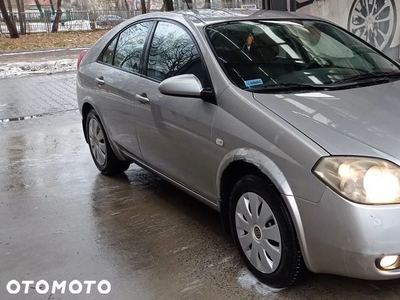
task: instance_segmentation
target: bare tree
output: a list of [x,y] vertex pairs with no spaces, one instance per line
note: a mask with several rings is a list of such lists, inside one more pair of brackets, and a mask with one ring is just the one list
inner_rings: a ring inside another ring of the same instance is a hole
[[145,14],[147,12],[146,8],[146,4],[145,0],[140,0],[141,4],[141,10],[142,14]]
[[52,33],[58,32],[58,29],[62,14],[61,5],[62,0],[57,0],[56,5],[57,9],[56,16],[55,16],[52,28]]
[[55,14],[54,3],[53,5],[53,0],[49,0],[50,5],[53,16]]
[[128,18],[132,17],[131,16],[131,8],[127,0],[122,1],[124,2],[125,10],[126,8]]
[[40,3],[39,0],[35,0],[35,2],[36,6],[39,11],[41,17],[43,18],[43,11]]
[[25,23],[26,25],[25,18],[24,4],[23,0],[16,0],[17,8],[18,12],[18,16],[20,27],[20,33],[25,35],[26,31]]
[[0,10],[3,17],[7,26],[11,38],[19,38],[19,35],[15,25],[8,14],[4,1],[5,0],[0,0]]
[[9,14],[13,22],[14,22],[13,17],[12,19],[13,9],[11,2],[11,0],[7,0],[7,3]]
[[15,23],[16,25],[15,18],[13,12],[13,7],[11,3],[11,0],[7,0],[7,4],[8,8],[9,16],[14,25],[15,26],[16,26]]
[[185,4],[186,4],[186,8],[189,9],[193,9],[193,4],[192,0],[184,0]]
[[163,3],[162,10],[168,11],[172,11],[174,9],[173,6],[173,0],[163,0]]

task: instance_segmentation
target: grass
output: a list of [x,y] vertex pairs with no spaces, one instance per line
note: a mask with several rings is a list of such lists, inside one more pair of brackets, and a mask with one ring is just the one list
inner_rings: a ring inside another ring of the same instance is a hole
[[90,46],[102,36],[108,30],[97,30],[93,31],[77,31],[53,33],[39,33],[20,35],[20,38],[12,39],[4,35],[0,35],[0,52],[4,52],[22,50],[44,49],[61,48],[84,47]]

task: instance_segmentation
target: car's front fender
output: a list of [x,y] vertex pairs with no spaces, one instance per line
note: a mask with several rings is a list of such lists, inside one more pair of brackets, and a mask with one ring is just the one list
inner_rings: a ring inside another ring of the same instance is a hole
[[221,179],[225,170],[233,163],[240,161],[255,166],[272,182],[279,192],[290,214],[296,230],[304,261],[308,266],[309,257],[302,220],[296,201],[291,188],[284,174],[274,162],[264,154],[254,149],[248,148],[240,148],[231,151],[226,154],[219,167],[217,173],[217,184],[218,194],[221,195]]

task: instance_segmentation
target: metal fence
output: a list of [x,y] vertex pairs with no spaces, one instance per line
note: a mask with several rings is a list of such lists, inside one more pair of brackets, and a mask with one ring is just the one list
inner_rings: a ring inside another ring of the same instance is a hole
[[[124,20],[141,14],[140,5],[136,5],[136,9],[128,11],[126,10],[101,10],[79,11],[71,11],[67,10],[62,13],[58,31],[81,31],[108,28],[115,26]],[[51,32],[55,15],[52,14],[50,10],[42,13],[36,12],[27,12],[19,14],[14,12],[10,15],[18,30],[21,34],[21,23],[26,33],[36,33]],[[255,8],[261,8],[262,0],[235,0],[210,0],[211,8],[219,8],[223,7],[236,8],[243,7],[243,4],[247,5],[251,4]],[[4,33],[8,34],[8,29],[0,12],[0,34]],[[186,9],[186,0],[175,0],[175,9]],[[193,0],[193,7],[204,7],[205,0]],[[160,7],[152,7],[151,11],[159,11]]]
[[[58,29],[60,31],[80,31],[111,27],[130,17],[130,13],[126,11],[99,11],[67,11],[62,14]],[[12,12],[11,17],[19,32],[21,33],[21,23],[27,33],[51,32],[52,27],[55,15],[47,12],[42,14],[38,12],[27,12],[20,14]],[[8,33],[8,29],[0,13],[0,33]]]

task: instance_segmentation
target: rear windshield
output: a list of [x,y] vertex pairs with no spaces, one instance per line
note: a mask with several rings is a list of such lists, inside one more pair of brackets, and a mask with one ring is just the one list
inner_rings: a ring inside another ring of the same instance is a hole
[[244,21],[221,23],[208,26],[206,30],[209,40],[224,71],[234,84],[241,88],[246,89],[257,86],[275,86],[285,84],[333,85],[344,80],[366,74],[392,74],[400,71],[396,64],[376,51],[337,27],[321,21],[309,20],[269,20],[267,21]]

